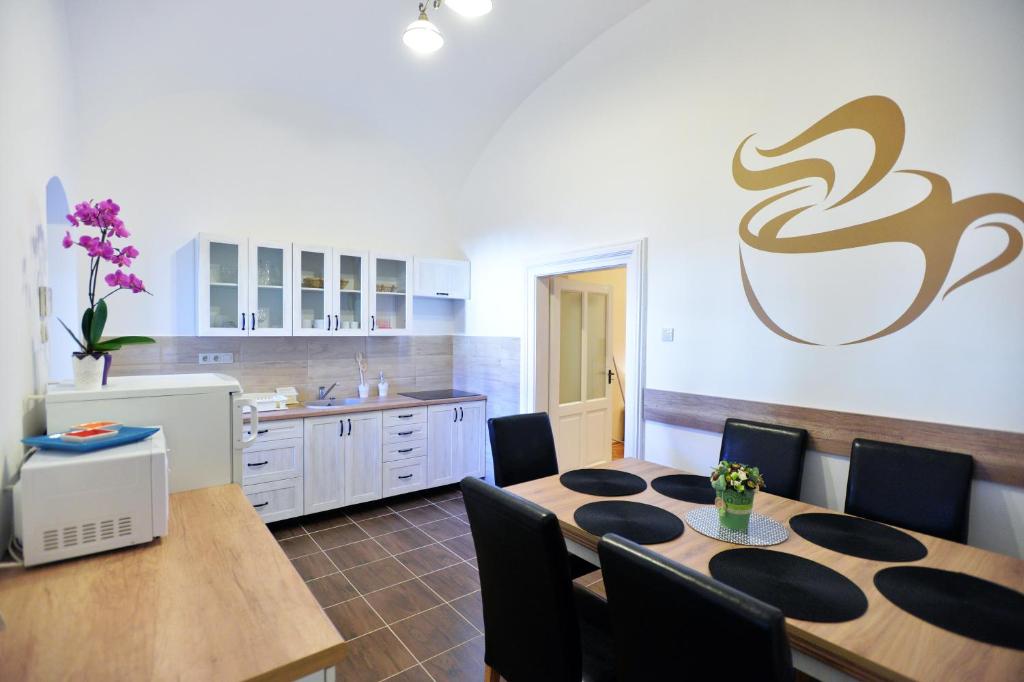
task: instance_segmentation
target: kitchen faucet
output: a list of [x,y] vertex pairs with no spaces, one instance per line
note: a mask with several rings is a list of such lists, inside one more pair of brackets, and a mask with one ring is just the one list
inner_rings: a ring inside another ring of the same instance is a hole
[[321,400],[325,399],[336,386],[338,382],[334,382],[330,387],[326,388],[326,390],[324,386],[318,386],[318,399]]

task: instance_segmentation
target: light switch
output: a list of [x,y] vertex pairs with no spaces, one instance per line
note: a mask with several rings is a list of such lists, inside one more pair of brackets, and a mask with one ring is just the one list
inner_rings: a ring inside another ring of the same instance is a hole
[[661,334],[661,340],[664,342],[670,342],[674,341],[674,328],[663,328]]

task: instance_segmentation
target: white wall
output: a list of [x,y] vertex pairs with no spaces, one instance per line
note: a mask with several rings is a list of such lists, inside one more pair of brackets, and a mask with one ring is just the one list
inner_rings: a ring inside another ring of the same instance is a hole
[[[1024,197],[1024,131],[1018,120],[1024,96],[1016,81],[1024,70],[1024,53],[1018,48],[1024,5],[1013,0],[884,2],[694,3],[654,0],[597,39],[544,84],[512,115],[479,160],[456,203],[466,251],[479,274],[467,312],[468,334],[523,335],[523,267],[550,254],[649,236],[647,386],[654,388],[1024,432],[1024,258],[935,302],[917,321],[896,334],[856,346],[800,345],[773,335],[753,314],[740,284],[738,223],[744,213],[768,194],[744,191],[732,180],[731,161],[739,142],[753,132],[760,147],[780,145],[840,105],[866,95],[887,95],[902,107],[908,131],[898,168],[933,170],[949,179],[955,199],[993,191]],[[838,341],[867,326],[873,332],[893,320],[921,280],[924,261],[914,247],[896,244],[826,254],[775,258],[744,250],[755,287],[767,307],[788,323]],[[924,187],[907,176],[888,176],[878,188],[831,214],[816,210],[792,226],[795,233],[825,231],[890,214],[923,199]],[[974,542],[1020,555],[1024,498],[1005,487],[981,485],[974,503]],[[858,181],[873,152],[869,137],[848,131],[780,161],[819,155],[835,163],[837,198]],[[687,463],[686,447],[702,471],[718,437],[706,435],[676,442],[677,432],[648,424],[646,454],[651,460]],[[945,286],[994,257],[1007,241],[992,229],[966,232]],[[836,507],[845,488],[844,459],[813,456],[809,459],[809,495]],[[823,201],[820,183],[800,195],[811,205]],[[663,326],[676,328],[674,343],[659,341]]]
[[[66,47],[67,31],[62,3],[54,1],[4,0],[0,4],[0,233],[4,237],[0,254],[0,298],[4,303],[4,320],[0,343],[4,389],[0,401],[0,484],[6,487],[24,452],[20,439],[43,430],[42,406],[30,398],[44,389],[47,372],[38,302],[38,287],[45,283],[46,184],[53,175],[67,180],[70,172],[66,150],[71,125],[69,119],[69,63]],[[0,495],[0,554],[7,546],[10,522],[10,495]]]

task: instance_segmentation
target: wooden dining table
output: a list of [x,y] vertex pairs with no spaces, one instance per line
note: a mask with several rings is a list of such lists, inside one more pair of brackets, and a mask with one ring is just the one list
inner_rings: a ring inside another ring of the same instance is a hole
[[[786,618],[787,630],[797,667],[817,677],[898,680],[1024,680],[1024,652],[983,643],[932,625],[896,607],[877,590],[872,579],[880,569],[900,564],[868,560],[835,552],[807,541],[789,528],[789,518],[802,513],[832,511],[763,492],[756,495],[754,511],[784,524],[790,535],[784,542],[767,549],[790,553],[823,564],[852,580],[865,594],[869,604],[865,614],[847,622],[827,623]],[[700,505],[670,498],[655,491],[649,482],[661,476],[685,472],[637,459],[620,459],[599,466],[635,474],[648,481],[645,491],[627,497],[605,498],[579,493],[562,486],[558,474],[506,488],[510,491],[557,514],[569,550],[593,560],[599,538],[578,527],[573,514],[582,505],[602,499],[627,500],[655,505],[684,519],[686,513]],[[906,531],[926,546],[928,556],[912,564],[960,572],[1024,592],[1024,560],[914,532]],[[710,559],[719,553],[738,546],[703,535],[687,526],[682,535],[672,541],[648,546],[652,551],[708,575]]]

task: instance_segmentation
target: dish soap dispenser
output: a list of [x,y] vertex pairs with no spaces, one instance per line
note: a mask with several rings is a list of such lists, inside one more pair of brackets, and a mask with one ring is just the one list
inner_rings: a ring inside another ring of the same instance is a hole
[[385,379],[381,369],[379,376],[378,390],[380,397],[385,397],[388,395],[389,385]]

